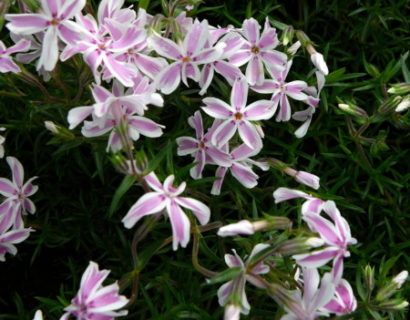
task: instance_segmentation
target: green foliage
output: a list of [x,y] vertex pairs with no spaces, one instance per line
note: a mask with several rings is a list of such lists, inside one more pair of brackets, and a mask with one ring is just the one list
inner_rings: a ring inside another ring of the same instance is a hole
[[[110,280],[120,279],[124,294],[129,296],[133,280],[138,280],[138,296],[125,319],[220,319],[223,311],[218,306],[216,295],[217,285],[205,285],[205,279],[191,264],[191,242],[185,250],[173,252],[169,244],[171,229],[163,216],[156,225],[148,225],[152,230],[137,248],[140,261],[133,261],[130,250],[134,230],[126,230],[120,221],[130,207],[144,193],[139,185],[116,170],[105,154],[106,138],[84,139],[77,128],[72,135],[53,135],[44,128],[44,121],[51,120],[62,127],[67,127],[66,115],[73,106],[89,105],[92,100],[88,89],[93,77],[79,57],[61,65],[48,84],[34,79],[27,74],[0,76],[0,126],[6,127],[6,154],[16,156],[24,165],[27,176],[38,176],[39,191],[34,198],[38,213],[26,218],[27,224],[36,230],[25,243],[20,245],[18,255],[0,264],[0,319],[32,319],[35,309],[42,308],[50,319],[57,319],[78,288],[80,277],[90,260],[97,261],[102,268],[112,270]],[[252,16],[262,22],[267,15],[279,30],[291,25],[304,31],[324,54],[331,72],[327,77],[319,109],[305,138],[299,140],[293,136],[295,125],[272,122],[263,125],[266,136],[262,158],[276,157],[301,170],[313,172],[321,177],[320,197],[336,200],[360,244],[351,249],[352,255],[346,262],[344,278],[358,285],[353,289],[363,301],[368,301],[363,275],[366,264],[376,266],[379,288],[390,276],[410,267],[409,181],[410,177],[409,144],[410,110],[400,114],[394,112],[394,99],[400,95],[387,93],[392,84],[410,82],[409,62],[410,22],[408,15],[410,5],[408,0],[361,1],[355,0],[278,1],[266,0],[242,1],[209,1],[195,7],[191,14],[208,19],[211,24],[240,26],[243,20]],[[221,195],[217,197],[208,195],[214,179],[214,168],[207,168],[203,179],[194,181],[189,177],[190,159],[176,156],[175,138],[193,133],[185,120],[201,106],[197,88],[182,88],[167,98],[163,110],[153,109],[153,118],[166,126],[165,135],[155,140],[143,139],[134,146],[150,160],[146,172],[155,171],[161,179],[174,172],[178,182],[187,181],[187,191],[212,208],[211,221],[228,222],[262,217],[262,213],[273,216],[286,216],[293,220],[295,229],[300,227],[299,201],[275,206],[271,193],[279,186],[300,187],[290,178],[272,169],[260,175],[259,186],[251,190],[245,189],[234,179],[228,176]],[[254,244],[264,240],[259,233],[249,238],[222,239],[216,236],[215,229],[202,233],[199,243],[199,263],[207,269],[221,271],[226,269],[222,256],[233,248],[242,254],[248,254]],[[278,306],[257,290],[250,287],[249,299],[252,306],[252,319],[272,319]],[[356,319],[406,319],[406,312],[398,312],[391,315],[362,306]],[[299,73],[289,76],[315,83],[310,64],[296,58],[294,69]],[[230,94],[225,82],[217,81],[210,88],[209,95],[224,98]],[[369,117],[360,117],[343,112],[337,105],[341,102],[361,108]],[[126,1],[136,3],[154,13],[162,11],[162,1]],[[227,281],[235,270],[231,269],[210,281]],[[8,175],[8,168],[3,160],[0,164],[0,176]],[[410,297],[410,288],[405,285],[402,297]],[[1,39],[7,41],[7,32],[3,29]],[[35,73],[32,66],[26,71]]]

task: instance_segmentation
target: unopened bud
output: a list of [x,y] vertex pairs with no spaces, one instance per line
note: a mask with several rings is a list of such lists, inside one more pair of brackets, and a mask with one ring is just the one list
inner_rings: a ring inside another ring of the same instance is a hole
[[115,169],[124,174],[127,175],[129,174],[130,166],[129,160],[120,153],[116,153],[109,157]]
[[34,320],[43,320],[43,315],[41,310],[37,310],[33,319]]
[[320,178],[317,176],[313,174],[303,171],[298,171],[295,177],[296,181],[297,181],[302,184],[306,185],[316,190],[319,189],[320,185]]
[[397,112],[402,112],[406,110],[410,107],[410,95],[406,95],[397,106],[395,110]]
[[307,250],[321,246],[325,243],[322,239],[314,237],[310,237],[312,238],[302,238],[294,239],[286,241],[280,245],[278,247],[276,251],[284,255],[291,255],[307,251]]
[[71,140],[75,139],[75,135],[65,127],[63,126],[58,125],[51,121],[45,121],[44,124],[45,128],[58,137],[64,140]]
[[229,304],[225,307],[224,320],[239,320],[240,318],[240,314],[241,310],[240,306],[231,304]]
[[311,55],[311,60],[314,65],[322,74],[327,75],[329,74],[329,71],[326,63],[322,54],[317,52],[316,52],[312,54]]
[[363,109],[355,105],[350,103],[348,104],[343,103],[339,103],[338,105],[339,109],[346,113],[354,116],[358,118],[364,119],[368,119],[368,115],[366,111]]
[[374,288],[375,283],[374,276],[374,267],[373,269],[370,265],[366,265],[365,269],[364,270],[364,276],[365,284],[369,293],[371,293]]
[[[310,52],[311,48],[307,48],[308,44],[309,45],[311,46],[311,41],[309,37],[302,31],[301,30],[297,30],[295,33],[295,34],[297,38],[300,42],[303,47],[306,47],[310,54],[314,53],[312,52]],[[313,49],[314,51],[314,49],[312,46]]]
[[46,129],[55,134],[58,134],[58,130],[54,122],[50,121],[45,121],[44,124],[46,128]]
[[284,46],[287,46],[292,40],[294,36],[295,31],[293,27],[292,26],[288,26],[283,32],[281,41]]
[[389,90],[388,88],[388,93],[395,94],[406,94],[410,92],[410,83],[399,83],[397,84],[393,84],[391,88]]
[[386,301],[380,303],[377,307],[383,310],[390,311],[394,311],[401,310],[407,307],[408,306],[408,302],[404,300],[398,299],[395,299]]
[[290,46],[287,50],[289,54],[294,55],[295,55],[301,46],[301,45],[300,41],[298,41],[296,42]]
[[392,282],[396,284],[398,290],[406,280],[408,277],[408,271],[405,270],[401,272],[392,279]]
[[238,235],[250,235],[254,234],[255,230],[253,225],[250,221],[246,220],[242,220],[238,222],[221,227],[216,234],[221,237],[231,236]]
[[387,115],[394,112],[403,98],[400,96],[396,96],[392,98],[391,98],[386,101],[379,107],[378,111],[380,115]]

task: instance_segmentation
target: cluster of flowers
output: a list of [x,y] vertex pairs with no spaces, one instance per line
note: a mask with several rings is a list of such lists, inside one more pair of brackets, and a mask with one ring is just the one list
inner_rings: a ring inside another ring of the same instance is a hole
[[[192,155],[195,163],[190,171],[192,179],[200,179],[206,164],[217,165],[216,180],[210,192],[215,195],[220,194],[225,175],[229,171],[247,189],[257,185],[258,175],[253,171],[252,165],[266,171],[270,167],[267,163],[250,159],[262,151],[264,134],[260,121],[274,118],[279,122],[293,119],[303,123],[294,133],[299,138],[305,136],[319,102],[319,98],[328,70],[321,54],[316,52],[311,45],[305,46],[316,69],[316,88],[300,80],[286,81],[297,52],[303,41],[290,44],[289,39],[280,42],[275,30],[266,19],[262,32],[259,23],[253,18],[245,20],[241,28],[210,26],[206,20],[201,21],[186,17],[185,11],[175,18],[167,18],[167,30],[161,30],[164,23],[159,16],[151,16],[141,9],[137,12],[131,8],[122,8],[125,0],[101,0],[96,17],[82,13],[86,0],[40,0],[39,11],[5,15],[14,45],[7,49],[0,40],[0,72],[21,72],[20,68],[10,56],[17,52],[16,61],[29,64],[37,59],[37,70],[47,79],[59,60],[64,61],[79,53],[93,73],[95,83],[91,90],[95,103],[90,106],[79,106],[69,111],[68,118],[69,128],[73,129],[82,123],[81,133],[87,138],[109,134],[107,151],[132,150],[133,144],[141,135],[153,138],[163,135],[163,126],[145,116],[149,105],[163,107],[164,101],[158,91],[165,95],[173,93],[181,83],[188,87],[190,78],[200,86],[199,94],[204,96],[217,73],[232,87],[229,103],[214,97],[204,97],[202,110],[213,119],[212,125],[205,130],[201,111],[196,111],[187,121],[195,131],[195,137],[182,136],[177,139],[178,155]],[[307,199],[302,208],[303,218],[310,230],[319,235],[302,243],[305,249],[316,248],[311,252],[292,255],[303,274],[303,282],[294,290],[290,287],[275,287],[259,276],[270,272],[270,265],[265,263],[271,245],[257,244],[245,263],[236,253],[226,255],[225,260],[230,268],[240,268],[239,275],[218,290],[219,303],[226,307],[225,319],[238,319],[240,313],[248,313],[250,308],[245,292],[245,283],[249,281],[258,288],[280,291],[287,313],[282,319],[313,319],[333,313],[338,315],[350,313],[356,308],[356,301],[349,283],[343,279],[343,259],[349,256],[348,246],[357,243],[351,236],[348,224],[332,201],[324,201],[301,191],[279,188],[274,194],[276,202],[301,197]],[[154,191],[145,194],[132,206],[122,221],[126,228],[132,228],[143,216],[167,214],[171,223],[173,236],[173,249],[188,246],[191,230],[190,220],[182,207],[191,211],[202,225],[210,221],[210,209],[199,200],[181,196],[186,186],[185,182],[177,187],[173,187],[174,175],[167,176],[163,184],[152,171],[141,179]],[[0,177],[0,193],[7,198],[0,205],[0,260],[4,260],[5,252],[16,254],[14,244],[25,240],[32,230],[23,226],[22,213],[34,213],[35,208],[29,197],[37,191],[31,179],[23,184],[23,168],[16,158],[7,157],[13,175],[13,181]],[[91,262],[81,279],[80,290],[61,318],[65,320],[73,316],[79,319],[109,319],[127,314],[127,311],[117,311],[127,306],[128,300],[120,294],[117,282],[105,287],[101,286],[110,271],[99,269],[97,263]],[[218,235],[251,234],[270,225],[266,222],[241,221],[220,229]],[[284,168],[284,172],[292,176],[298,181],[315,189],[319,189],[319,178],[307,172]],[[269,95],[269,99],[258,100],[248,104],[249,91]],[[333,260],[332,271],[323,275],[321,281],[318,268]],[[307,106],[305,110],[293,111],[289,99],[299,101]],[[42,313],[38,310],[34,320],[42,320]],[[111,90],[104,88],[103,82],[111,86]],[[283,52],[276,50],[283,44]],[[4,139],[0,136],[0,149]]]

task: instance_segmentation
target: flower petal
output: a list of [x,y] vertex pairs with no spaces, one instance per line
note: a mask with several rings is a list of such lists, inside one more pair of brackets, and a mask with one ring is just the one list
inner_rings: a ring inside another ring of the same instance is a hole
[[201,225],[204,225],[208,223],[210,218],[210,210],[208,206],[197,200],[192,198],[182,197],[176,197],[175,200],[178,204],[192,211],[195,215],[199,221]]
[[190,237],[190,223],[188,218],[176,202],[171,200],[167,204],[167,211],[171,222],[173,233],[173,250],[177,250],[179,244],[184,248],[186,247],[189,241]]

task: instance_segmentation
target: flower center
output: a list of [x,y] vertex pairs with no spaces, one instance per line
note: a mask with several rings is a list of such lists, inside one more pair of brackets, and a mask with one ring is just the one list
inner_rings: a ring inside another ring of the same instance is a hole
[[104,43],[100,44],[98,46],[99,49],[104,50],[106,48],[106,44]]
[[182,60],[182,62],[190,62],[190,58],[188,57],[183,57]]
[[234,116],[236,120],[241,120],[243,116],[243,114],[239,112],[236,112]]
[[253,46],[251,49],[251,52],[255,54],[257,54],[261,51],[260,50],[257,46]]
[[50,22],[51,25],[58,25],[59,23],[59,21],[58,20],[54,18],[54,20],[53,18]]
[[202,141],[200,141],[199,146],[199,148],[204,149],[205,147],[205,143]]

